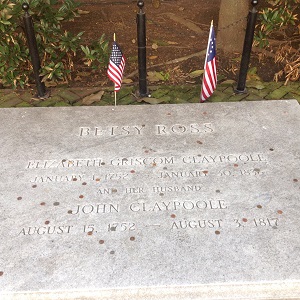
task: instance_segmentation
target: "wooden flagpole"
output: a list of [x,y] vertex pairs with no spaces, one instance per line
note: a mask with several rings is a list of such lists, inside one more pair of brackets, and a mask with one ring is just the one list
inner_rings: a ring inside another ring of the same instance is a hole
[[[114,84],[114,92],[115,106],[116,108],[117,102],[117,93],[115,87],[116,89],[116,84]],[[114,42],[116,42],[116,35],[115,32],[113,38]]]

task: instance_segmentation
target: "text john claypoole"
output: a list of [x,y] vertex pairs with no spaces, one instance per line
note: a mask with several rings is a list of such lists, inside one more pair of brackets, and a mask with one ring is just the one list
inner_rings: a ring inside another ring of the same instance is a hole
[[[143,200],[132,202],[128,207],[129,211],[137,213],[146,212],[173,211],[182,210],[184,211],[201,210],[224,210],[228,209],[228,205],[224,200],[218,199],[213,200],[198,200],[166,201],[147,203]],[[87,204],[82,204],[78,205],[75,209],[70,210],[70,214],[74,215],[79,214],[103,214],[118,213],[121,211],[121,207],[120,203],[99,203],[93,204],[89,203]]]

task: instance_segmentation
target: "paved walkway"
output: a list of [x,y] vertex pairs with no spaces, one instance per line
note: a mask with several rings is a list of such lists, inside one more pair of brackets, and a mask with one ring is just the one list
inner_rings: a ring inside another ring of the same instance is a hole
[[[50,88],[51,97],[44,99],[34,98],[36,91],[30,90],[20,90],[0,89],[0,108],[11,107],[48,107],[53,106],[57,107],[62,106],[91,106],[114,105],[114,94],[112,88],[95,87],[93,88],[69,88],[63,87],[59,88]],[[296,99],[300,104],[300,82],[291,82],[286,86],[282,83],[253,81],[247,82],[247,94],[234,94],[233,88],[234,84],[233,80],[228,80],[219,84],[213,95],[207,102],[256,101],[263,100]],[[148,86],[152,96],[148,98],[138,99],[135,95],[138,88],[134,86],[126,86],[124,85],[118,95],[117,105],[153,104],[168,103],[172,104],[181,103],[199,103],[200,85],[168,86],[166,85]]]

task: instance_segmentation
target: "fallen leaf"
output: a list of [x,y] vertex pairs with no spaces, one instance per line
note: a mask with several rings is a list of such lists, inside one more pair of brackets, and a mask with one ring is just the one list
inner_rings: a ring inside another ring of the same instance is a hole
[[161,80],[157,77],[157,72],[148,72],[148,76],[147,77],[148,81],[153,82],[157,82]]
[[56,87],[58,84],[56,82],[52,81],[46,81],[45,83],[46,87]]
[[194,71],[190,73],[189,74],[190,79],[191,78],[195,78],[201,76],[204,72],[204,70],[196,70]]
[[163,40],[160,40],[156,39],[152,41],[153,44],[157,44],[157,46],[168,46],[169,45],[168,42],[167,42]]
[[163,73],[159,72],[155,72],[156,74],[155,75],[158,79],[163,81],[166,80],[166,79]]
[[152,60],[157,59],[159,57],[157,56],[149,56],[149,59]]
[[82,15],[87,14],[89,14],[91,12],[83,10],[79,9],[78,8],[77,12]]
[[158,49],[158,45],[155,43],[152,44],[152,49],[157,50]]
[[100,101],[104,93],[104,91],[99,91],[98,93],[87,96],[82,100],[82,104],[87,105],[91,105],[92,103]]
[[170,45],[178,45],[178,43],[176,42],[170,41],[166,42]]
[[134,81],[129,78],[124,78],[122,81],[123,83],[128,84],[132,83]]
[[226,80],[221,83],[223,87],[224,86],[234,86],[232,85],[236,84],[235,80],[227,79],[229,80]]
[[158,8],[160,7],[160,0],[152,0],[152,6],[157,9]]

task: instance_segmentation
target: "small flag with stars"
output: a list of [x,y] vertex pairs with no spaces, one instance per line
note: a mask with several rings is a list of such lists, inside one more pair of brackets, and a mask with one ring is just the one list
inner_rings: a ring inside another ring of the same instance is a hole
[[123,75],[123,73],[125,66],[125,58],[118,44],[117,44],[114,40],[111,54],[107,73],[109,78],[114,82],[115,86],[115,92],[119,91],[121,87]]
[[216,42],[214,28],[212,22],[210,29],[209,37],[208,42],[206,57],[204,68],[204,73],[203,80],[202,84],[201,97],[200,101],[203,102],[209,98],[213,93],[216,88],[217,82],[217,76],[216,55]]

